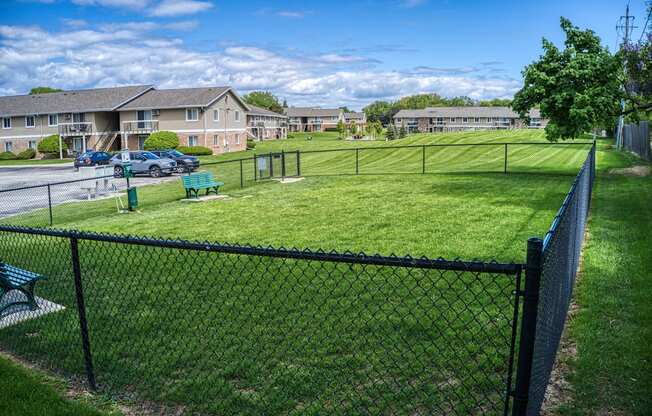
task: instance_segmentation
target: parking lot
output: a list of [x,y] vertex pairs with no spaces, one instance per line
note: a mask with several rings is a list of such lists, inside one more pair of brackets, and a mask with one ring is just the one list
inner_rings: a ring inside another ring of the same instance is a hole
[[[92,198],[112,196],[117,191],[122,191],[126,189],[126,180],[122,178],[107,178],[106,182],[102,179],[98,181],[97,194],[95,190],[95,181],[74,182],[50,186],[49,196],[47,187],[37,185],[43,185],[62,182],[73,181],[81,179],[80,173],[75,171],[71,164],[63,165],[35,167],[0,167],[0,218],[27,212],[37,209],[46,208],[50,200],[53,205],[69,202],[88,200],[90,188]],[[145,176],[140,176],[130,179],[130,186],[140,186],[159,183],[178,179],[177,175],[152,178]],[[29,189],[15,189],[24,187],[34,187]]]

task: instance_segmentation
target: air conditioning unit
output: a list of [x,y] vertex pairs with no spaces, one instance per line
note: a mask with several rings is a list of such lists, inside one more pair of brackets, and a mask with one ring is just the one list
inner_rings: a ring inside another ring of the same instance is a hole
[[153,109],[151,112],[153,117],[158,117],[160,114],[160,110],[158,109]]

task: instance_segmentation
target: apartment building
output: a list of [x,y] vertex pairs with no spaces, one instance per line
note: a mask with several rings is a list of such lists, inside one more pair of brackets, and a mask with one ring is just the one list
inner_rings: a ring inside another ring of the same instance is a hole
[[250,110],[247,114],[247,129],[249,136],[258,141],[276,139],[283,139],[287,138],[288,126],[287,122],[288,118],[286,115],[277,113],[267,109],[251,105],[249,105]]
[[288,127],[290,132],[322,132],[328,129],[336,129],[339,121],[345,122],[344,113],[342,109],[328,109],[309,107],[290,107],[286,109],[286,114],[288,118]]
[[151,90],[153,86],[141,85],[135,86],[69,91],[45,94],[0,97],[0,116],[2,124],[0,131],[0,151],[8,151],[18,153],[28,148],[36,149],[39,141],[43,138],[57,133],[72,152],[82,152],[89,148],[111,148],[119,135],[120,126],[117,108]]
[[164,130],[174,132],[178,135],[181,146],[203,146],[209,148],[216,154],[245,150],[247,136],[246,117],[249,107],[231,87],[205,87],[203,88],[153,89],[121,106],[118,110],[121,130],[122,148],[142,149],[144,142],[151,132]]
[[534,108],[530,113],[530,122],[527,126],[510,107],[468,107],[432,107],[415,110],[401,110],[393,117],[394,123],[397,127],[405,127],[410,133],[419,132],[444,132],[528,128],[544,128],[548,121],[541,118],[539,110]]
[[347,126],[355,123],[359,130],[365,127],[367,122],[366,115],[364,112],[345,112],[344,115],[344,120]]
[[39,141],[50,135],[59,134],[62,142],[68,145],[69,152],[73,154],[92,149],[101,150],[142,149],[145,140],[153,131],[166,130],[178,133],[181,144],[187,146],[205,146],[217,153],[245,150],[247,134],[247,113],[250,109],[231,87],[213,87],[158,90],[148,85],[135,86],[79,90],[44,94],[0,97],[0,116],[2,124],[0,131],[0,151],[9,151],[17,153],[27,148],[36,149]]

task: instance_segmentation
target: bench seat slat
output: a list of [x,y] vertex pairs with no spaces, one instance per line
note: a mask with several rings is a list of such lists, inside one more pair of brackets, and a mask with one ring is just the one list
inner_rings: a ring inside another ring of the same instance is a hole
[[44,279],[44,276],[12,266],[5,264],[0,263],[0,277],[9,287],[17,288],[37,280]]

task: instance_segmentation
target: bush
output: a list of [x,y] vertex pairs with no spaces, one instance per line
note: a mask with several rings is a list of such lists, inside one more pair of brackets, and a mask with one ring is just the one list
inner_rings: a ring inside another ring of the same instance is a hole
[[252,139],[248,138],[247,141],[247,149],[251,150],[255,149],[256,145],[256,142]]
[[0,160],[13,160],[17,159],[17,157],[14,153],[7,151],[0,153]]
[[174,149],[178,148],[180,143],[177,134],[173,132],[167,131],[156,131],[158,132],[151,133],[144,143],[144,150],[161,150]]
[[[40,153],[47,154],[58,155],[60,151],[59,146],[59,135],[54,134],[45,138],[40,142],[38,144],[37,148]],[[67,151],[67,145],[64,143],[62,143],[62,149],[64,153]]]
[[338,128],[336,127],[329,127],[324,129],[325,132],[338,132]]
[[28,148],[28,149],[25,150],[21,152],[17,155],[17,159],[25,160],[32,159],[36,156],[36,151]]
[[178,146],[177,150],[187,155],[201,156],[202,155],[213,155],[212,150],[206,147],[200,146],[191,146],[193,147],[185,146]]

